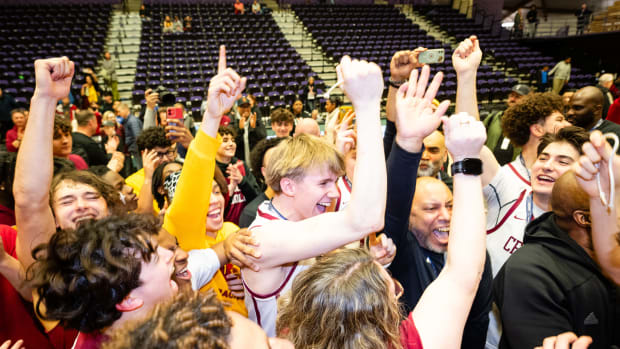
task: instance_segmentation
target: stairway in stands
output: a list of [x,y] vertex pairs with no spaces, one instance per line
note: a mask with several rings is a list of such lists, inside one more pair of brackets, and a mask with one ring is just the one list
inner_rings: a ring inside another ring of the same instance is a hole
[[[290,8],[290,5],[283,4],[284,8],[281,8],[275,0],[268,0],[264,2],[272,11],[272,16],[287,40],[307,62],[320,79],[324,81],[327,88],[335,84],[337,80],[335,68],[337,62],[335,62],[327,56],[315,42],[305,28],[303,24]],[[331,95],[342,95],[341,90],[337,89]],[[349,101],[345,97],[345,102]]]
[[[121,101],[127,102],[131,101],[133,87],[136,70],[136,64],[140,48],[142,22],[137,11],[133,11],[128,13],[124,13],[119,9],[113,11],[105,43],[105,49],[109,51],[116,62],[116,69],[118,80],[118,88]],[[101,65],[102,60],[100,60],[97,66]]]

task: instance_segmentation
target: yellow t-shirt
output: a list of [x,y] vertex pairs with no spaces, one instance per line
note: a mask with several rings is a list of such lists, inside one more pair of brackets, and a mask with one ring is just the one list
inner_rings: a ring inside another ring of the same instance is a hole
[[[195,138],[189,146],[181,174],[176,187],[174,199],[166,212],[164,219],[163,228],[176,237],[180,247],[187,251],[195,249],[205,249],[223,240],[230,234],[238,230],[237,226],[231,223],[224,223],[223,227],[217,234],[215,239],[206,235],[206,219],[209,207],[215,168],[215,155],[221,143],[221,138],[212,138],[199,129]],[[232,296],[225,279],[225,275],[240,272],[237,267],[227,264],[222,267],[208,284],[200,290],[215,289],[219,298],[228,304],[226,308],[247,316],[244,300]]]

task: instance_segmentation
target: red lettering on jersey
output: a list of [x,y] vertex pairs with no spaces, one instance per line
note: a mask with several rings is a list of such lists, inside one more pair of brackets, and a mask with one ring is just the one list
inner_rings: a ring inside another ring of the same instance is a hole
[[521,241],[517,239],[512,236],[510,236],[508,240],[506,242],[503,248],[503,249],[511,254],[512,254],[524,244]]

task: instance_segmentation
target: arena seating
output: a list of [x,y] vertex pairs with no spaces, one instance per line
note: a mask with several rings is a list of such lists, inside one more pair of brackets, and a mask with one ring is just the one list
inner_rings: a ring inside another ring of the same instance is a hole
[[[231,4],[163,4],[154,3],[147,6],[147,16],[152,19],[143,23],[140,53],[138,60],[134,88],[132,95],[134,103],[139,103],[143,98],[144,90],[162,85],[176,92],[178,101],[190,103],[194,117],[200,118],[199,110],[211,77],[216,74],[219,45],[226,45],[228,66],[237,71],[248,79],[246,92],[256,95],[259,107],[267,114],[270,106],[277,107],[291,104],[296,95],[300,93],[309,76],[316,75],[305,61],[287,41],[270,14],[254,14],[234,15]],[[188,15],[192,17],[192,32],[168,34],[162,33],[162,22],[166,15],[184,17]],[[322,83],[319,79],[317,87],[322,88]]]
[[[349,55],[355,58],[370,60],[379,64],[383,70],[387,88],[387,80],[389,76],[389,66],[392,55],[398,50],[410,50],[420,46],[426,47],[430,49],[439,48],[444,48],[446,53],[444,62],[434,65],[434,71],[440,70],[445,73],[444,84],[438,96],[439,99],[448,98],[454,101],[456,94],[456,75],[452,66],[451,59],[452,49],[450,45],[439,41],[430,36],[391,5],[351,5],[343,6],[337,5],[328,7],[317,5],[294,5],[292,8],[316,41],[329,56],[337,61],[344,55]],[[479,70],[478,79],[479,91],[478,95],[481,100],[490,100],[496,96],[504,96],[514,83],[514,79],[508,78],[501,72],[493,72],[490,66],[482,65]]]
[[[476,24],[473,19],[469,19],[464,15],[455,10],[450,7],[444,6],[430,6],[426,7],[422,6],[417,9],[426,15],[425,16],[450,34],[456,37],[459,41],[464,39],[470,35],[477,35],[480,39],[482,51],[491,55],[497,60],[504,63],[506,67],[512,67],[517,69],[519,73],[534,76],[538,70],[542,69],[546,65],[553,68],[557,62],[566,57],[550,57],[519,43],[518,41],[500,37],[491,33],[490,29],[486,29],[480,24]],[[595,83],[594,75],[583,73],[579,67],[573,67],[571,73],[571,79],[568,84],[568,88],[579,88],[586,85]]]
[[73,90],[78,94],[84,79],[80,69],[87,67],[94,68],[103,50],[112,2],[104,4],[83,4],[78,7],[62,0],[60,4],[32,4],[26,1],[26,5],[4,5],[0,7],[0,87],[7,93],[16,97],[16,101],[24,107],[28,105],[35,86],[33,63],[35,59],[62,56],[67,56],[76,63],[76,73],[73,83]]

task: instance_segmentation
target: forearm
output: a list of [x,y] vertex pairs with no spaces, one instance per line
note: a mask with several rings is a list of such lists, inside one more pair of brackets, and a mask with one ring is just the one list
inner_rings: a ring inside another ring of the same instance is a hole
[[[18,260],[9,255],[5,254],[0,261],[0,274],[7,279],[14,289],[18,291],[22,298],[30,302],[32,301],[32,293],[31,289],[25,282],[25,272],[23,267]],[[0,251],[0,253],[4,253],[4,251]]]
[[465,112],[476,118],[476,121],[480,119],[478,108],[476,82],[476,73],[475,71],[471,73],[465,73],[457,75],[457,83],[456,106],[455,113]]
[[387,186],[386,171],[379,114],[380,106],[378,101],[353,106],[357,115],[357,159],[355,167],[356,177],[348,207],[345,211],[350,223],[358,230],[369,233],[381,230],[384,223]]
[[411,205],[415,191],[416,177],[417,170],[421,156],[421,152],[415,153],[409,153],[405,151],[396,143],[387,160],[387,194],[384,231],[386,235],[392,239],[396,245],[397,249],[400,249],[401,244],[405,243],[405,235],[408,231],[408,225]]
[[606,208],[602,204],[599,197],[590,197],[590,212],[592,216],[592,237],[594,248],[598,261],[605,272],[615,283],[620,285],[620,241],[618,241],[618,235],[620,231],[617,221],[614,208],[608,212]]
[[143,130],[148,128],[157,126],[156,123],[156,114],[154,109],[147,107],[144,116]]
[[480,176],[476,176],[461,174],[454,174],[453,206],[448,246],[450,246],[447,253],[446,269],[460,287],[474,295],[477,289],[484,267],[486,251],[486,242],[485,217],[481,181]]
[[31,101],[30,115],[21,146],[22,150],[18,153],[15,172],[15,179],[13,187],[15,202],[15,210],[16,222],[20,229],[16,242],[18,259],[27,268],[33,261],[31,254],[31,249],[38,244],[47,242],[54,230],[55,225],[49,204],[49,189],[51,184],[53,169],[52,139],[55,102],[52,98],[40,97],[36,91]]
[[152,174],[148,175],[145,171],[145,176],[144,181],[142,187],[138,196],[138,206],[136,210],[137,213],[146,214],[154,214],[153,203],[154,198],[152,191]]
[[217,137],[217,132],[219,127],[221,115],[217,116],[218,115],[210,115],[207,107],[203,115],[203,120],[200,125],[200,130],[210,137],[215,138]]

